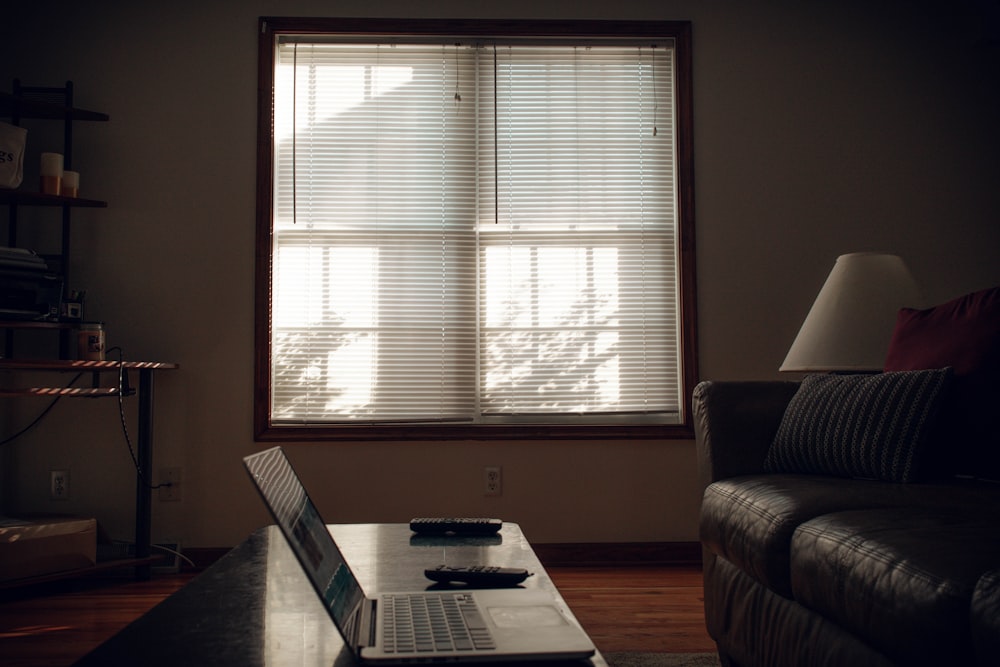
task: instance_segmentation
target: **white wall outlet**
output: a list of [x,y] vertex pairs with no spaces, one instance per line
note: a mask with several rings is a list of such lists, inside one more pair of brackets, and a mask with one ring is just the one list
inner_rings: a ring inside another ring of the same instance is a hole
[[484,492],[486,496],[495,497],[502,495],[502,467],[498,466],[487,466],[485,469],[485,485]]
[[182,482],[181,467],[165,467],[159,469],[156,485],[158,488],[158,499],[161,501],[181,501]]
[[50,500],[68,500],[70,496],[70,483],[69,470],[50,470]]

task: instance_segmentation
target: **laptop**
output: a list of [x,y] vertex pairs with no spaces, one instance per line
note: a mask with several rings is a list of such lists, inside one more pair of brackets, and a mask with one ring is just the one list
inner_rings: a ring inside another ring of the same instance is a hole
[[380,593],[376,599],[368,599],[280,446],[243,458],[246,468],[329,615],[358,661],[364,664],[390,664],[422,661],[487,662],[530,660],[561,660],[586,659],[595,653],[595,647],[584,631],[568,619],[556,606],[551,594],[533,589],[456,589]]

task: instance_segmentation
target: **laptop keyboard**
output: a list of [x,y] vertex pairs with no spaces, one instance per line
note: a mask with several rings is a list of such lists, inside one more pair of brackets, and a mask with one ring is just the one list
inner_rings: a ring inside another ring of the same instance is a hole
[[386,595],[380,598],[384,624],[384,636],[383,649],[388,653],[411,653],[489,650],[496,648],[486,623],[479,612],[470,594],[453,594]]

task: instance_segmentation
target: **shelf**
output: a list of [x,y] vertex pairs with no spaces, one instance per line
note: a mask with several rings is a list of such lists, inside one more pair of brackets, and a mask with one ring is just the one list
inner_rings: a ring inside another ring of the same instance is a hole
[[74,329],[80,327],[81,321],[31,320],[9,320],[0,318],[0,329]]
[[75,197],[67,197],[15,190],[6,190],[0,189],[0,203],[33,206],[65,206],[81,208],[105,208],[109,205],[104,201]]
[[150,370],[173,370],[179,368],[179,364],[168,362],[132,361],[121,362],[110,360],[101,361],[83,360],[38,360],[0,359],[0,371],[7,370],[36,371],[61,371],[70,372],[77,371],[106,372],[117,371],[121,366],[125,369]]
[[[0,359],[0,371],[14,371],[100,373],[119,372],[119,369],[147,371],[177,369],[176,363],[128,361],[121,363],[114,361],[62,360],[22,360]],[[100,387],[96,377],[91,387],[34,387],[0,388],[0,398],[35,397],[100,398],[116,397],[120,394],[118,386]],[[133,395],[131,390],[127,387],[123,396]]]
[[65,119],[84,121],[108,121],[110,117],[106,114],[42,101],[38,101],[4,92],[0,92],[0,115],[10,116],[17,115],[21,118],[54,119],[58,120]]
[[43,387],[36,387],[34,388],[28,388],[8,390],[0,389],[0,398],[31,397],[31,396],[44,397],[77,397],[100,398],[117,396],[118,392],[117,388],[65,388]]
[[[152,468],[152,439],[153,389],[155,370],[174,370],[179,366],[173,363],[32,359],[14,359],[14,341],[16,329],[60,329],[59,357],[69,357],[69,330],[78,324],[56,319],[52,321],[0,321],[0,330],[4,330],[5,346],[0,359],[0,371],[49,372],[74,372],[79,374],[66,384],[73,385],[81,374],[90,372],[90,387],[24,387],[0,388],[0,398],[19,397],[121,397],[134,394],[138,402],[138,433],[135,460],[139,472]],[[9,118],[17,126],[24,119],[42,119],[63,121],[63,152],[67,166],[72,163],[74,121],[109,121],[109,115],[73,107],[73,82],[67,81],[63,87],[22,86],[15,78],[12,93],[0,93],[0,117]],[[106,208],[108,203],[99,200],[44,194],[21,190],[0,190],[0,207],[8,210],[7,245],[17,247],[18,210],[22,206],[47,207],[58,209],[62,219],[61,234],[61,253],[45,259],[56,259],[63,281],[63,297],[69,296],[71,284],[69,275],[71,224],[73,208]],[[150,485],[137,484],[135,508],[135,570],[140,579],[149,579],[152,511]],[[135,371],[138,376],[138,389],[130,388],[125,370]],[[118,375],[112,387],[102,387],[101,377],[111,373]],[[29,384],[26,378],[15,374],[11,380],[15,384]],[[30,383],[39,382],[32,376]],[[45,218],[55,218],[50,212]]]

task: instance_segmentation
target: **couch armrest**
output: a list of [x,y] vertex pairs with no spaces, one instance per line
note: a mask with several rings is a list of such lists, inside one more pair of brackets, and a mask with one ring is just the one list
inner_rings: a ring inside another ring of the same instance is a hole
[[779,426],[787,405],[799,386],[799,382],[771,381],[703,381],[693,391],[692,403],[700,479],[703,487],[714,481],[731,477],[762,472],[764,459]]

